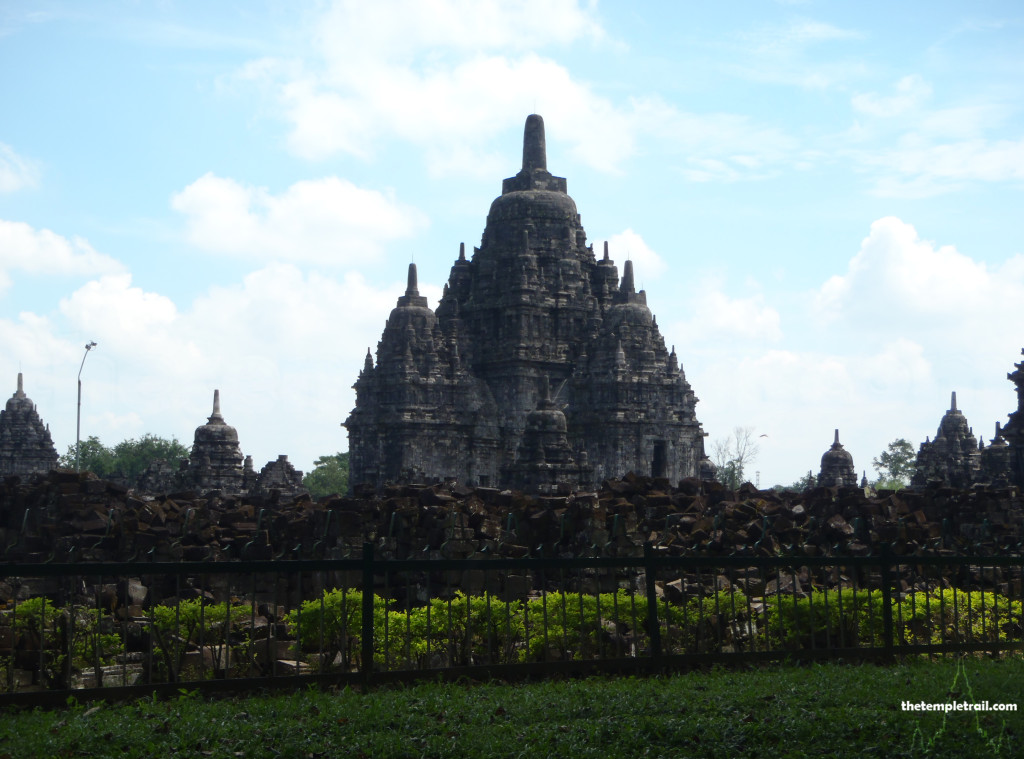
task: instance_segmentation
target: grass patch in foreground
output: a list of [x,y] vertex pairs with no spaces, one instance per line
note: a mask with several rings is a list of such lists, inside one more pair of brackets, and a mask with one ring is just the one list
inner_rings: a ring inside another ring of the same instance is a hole
[[891,666],[824,664],[807,667],[768,667],[744,671],[718,670],[647,679],[601,678],[521,684],[448,685],[434,683],[362,693],[308,691],[279,695],[208,701],[189,694],[167,701],[144,700],[126,704],[79,705],[51,712],[37,710],[0,714],[0,757],[140,757],[163,756],[228,757],[602,757],[779,757],[855,756],[1010,757],[1024,753],[1024,712],[902,712],[901,701],[1015,703],[1024,711],[1024,659],[996,660],[973,659]]

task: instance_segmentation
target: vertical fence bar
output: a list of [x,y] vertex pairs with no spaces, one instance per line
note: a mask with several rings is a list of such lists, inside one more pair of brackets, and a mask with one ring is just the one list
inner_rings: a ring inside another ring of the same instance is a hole
[[374,576],[373,545],[366,541],[363,545],[362,600],[361,649],[361,673],[364,687],[369,685],[373,667],[374,635],[373,600],[373,580]]
[[660,627],[657,610],[657,600],[655,584],[656,576],[653,560],[654,556],[653,548],[650,542],[645,542],[643,546],[646,594],[647,600],[647,622],[650,639],[650,655],[656,667],[660,667],[661,655],[661,648]]
[[891,553],[889,543],[883,543],[881,550],[881,581],[883,597],[883,606],[882,610],[883,620],[883,634],[886,659],[891,661],[894,657],[893,622],[892,613],[893,581],[890,564],[891,560]]

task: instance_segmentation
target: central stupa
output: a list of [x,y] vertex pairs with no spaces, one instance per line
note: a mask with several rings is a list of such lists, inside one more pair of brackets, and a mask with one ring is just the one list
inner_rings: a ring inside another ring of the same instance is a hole
[[626,261],[621,280],[605,243],[601,260],[595,257],[564,179],[548,173],[543,119],[531,114],[525,125],[522,170],[502,183],[502,194],[492,202],[481,242],[468,260],[462,244],[436,311],[419,295],[415,264],[409,266],[408,287],[388,319],[374,358],[369,350],[356,384],[357,404],[345,424],[349,433],[351,482],[376,485],[453,479],[468,485],[510,487],[541,492],[582,487],[630,472],[675,480],[709,473],[701,427],[694,413],[696,399],[673,350],[669,353],[642,291],[635,291],[632,262]]

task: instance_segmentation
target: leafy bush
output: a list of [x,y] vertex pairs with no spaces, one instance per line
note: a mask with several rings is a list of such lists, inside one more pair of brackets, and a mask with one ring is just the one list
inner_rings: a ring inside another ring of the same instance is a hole
[[[202,597],[183,601],[174,606],[156,605],[151,611],[153,621],[152,628],[157,675],[173,682],[195,676],[201,671],[211,677],[214,669],[228,669],[234,662],[243,658],[252,633],[250,621],[254,615],[253,605],[226,602],[211,603]],[[203,657],[208,657],[212,666],[207,668],[206,658],[188,673],[182,672],[186,654],[197,651]]]

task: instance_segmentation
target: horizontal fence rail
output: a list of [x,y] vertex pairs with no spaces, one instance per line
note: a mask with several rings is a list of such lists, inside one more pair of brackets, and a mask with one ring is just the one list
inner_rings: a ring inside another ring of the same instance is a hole
[[647,545],[642,556],[623,558],[376,559],[369,543],[357,559],[159,563],[0,565],[0,705],[63,704],[69,698],[115,698],[193,690],[246,690],[303,685],[370,685],[391,680],[430,677],[516,677],[590,671],[657,672],[711,663],[827,658],[890,660],[903,655],[970,653],[1000,654],[1021,649],[1024,632],[1022,557],[906,556],[809,557],[663,556]]

